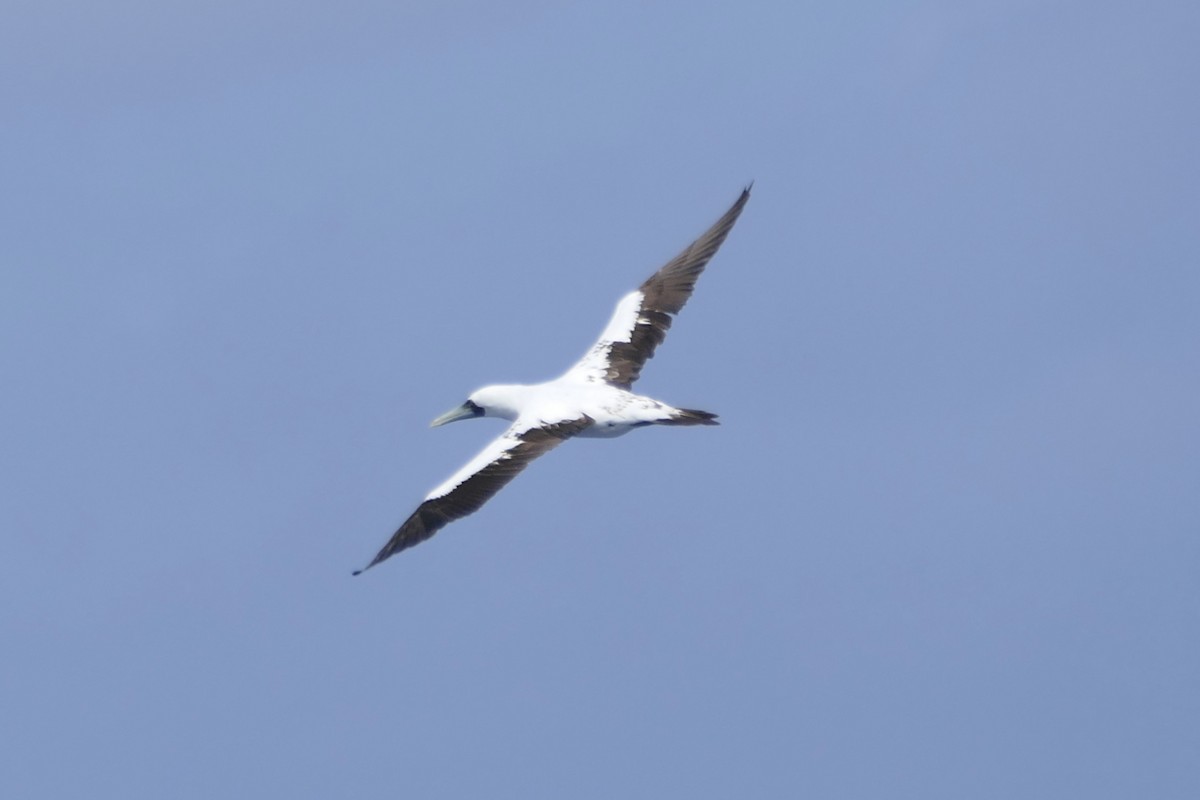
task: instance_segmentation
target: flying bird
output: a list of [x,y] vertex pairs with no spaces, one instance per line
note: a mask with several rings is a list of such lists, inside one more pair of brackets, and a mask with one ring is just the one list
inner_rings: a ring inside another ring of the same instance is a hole
[[357,575],[401,551],[427,540],[447,524],[475,512],[538,457],[572,437],[612,438],[647,425],[717,425],[715,413],[679,408],[630,391],[644,365],[664,339],[674,317],[691,297],[696,281],[735,224],[750,195],[750,186],[715,224],[635,290],[621,299],[601,336],[584,357],[558,379],[535,385],[494,385],[475,390],[463,404],[433,420],[431,427],[474,417],[498,417],[512,422],[509,428],[444,483],[432,490],[366,567],[353,573]]

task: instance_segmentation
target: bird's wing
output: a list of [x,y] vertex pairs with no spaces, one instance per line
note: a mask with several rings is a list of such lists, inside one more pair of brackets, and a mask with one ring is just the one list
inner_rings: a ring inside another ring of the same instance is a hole
[[675,314],[679,312],[690,297],[699,276],[721,245],[737,220],[750,195],[748,186],[729,210],[705,233],[643,283],[639,289],[625,296],[619,303],[610,321],[599,339],[582,359],[568,371],[567,377],[588,382],[603,381],[627,391],[637,379],[644,364],[663,340]]
[[444,483],[432,491],[365,568],[354,573],[358,574],[403,550],[425,541],[448,523],[471,514],[480,508],[535,459],[591,425],[593,420],[585,415],[579,418],[547,424],[543,423],[530,424],[519,420]]

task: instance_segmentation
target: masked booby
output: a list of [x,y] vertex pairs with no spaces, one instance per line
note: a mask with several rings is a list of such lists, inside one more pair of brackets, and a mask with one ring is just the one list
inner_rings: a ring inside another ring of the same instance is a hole
[[430,492],[367,566],[353,573],[359,574],[403,550],[427,540],[446,524],[475,512],[532,461],[572,437],[616,437],[645,425],[717,425],[715,413],[677,408],[630,391],[644,365],[664,339],[673,319],[691,296],[697,279],[735,224],[751,193],[748,186],[729,210],[713,226],[620,302],[598,341],[572,368],[555,380],[535,385],[495,385],[476,390],[462,405],[432,420],[432,427],[472,417],[497,417],[513,422],[509,428],[445,482]]

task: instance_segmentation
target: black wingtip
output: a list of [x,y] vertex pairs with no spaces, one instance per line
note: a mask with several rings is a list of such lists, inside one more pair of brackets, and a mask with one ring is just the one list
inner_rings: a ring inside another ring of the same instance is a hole
[[365,570],[365,567],[364,569],[360,569],[352,571],[352,576],[358,576],[362,574]]
[[749,194],[753,188],[755,182],[752,178],[745,187],[743,191],[744,194]]

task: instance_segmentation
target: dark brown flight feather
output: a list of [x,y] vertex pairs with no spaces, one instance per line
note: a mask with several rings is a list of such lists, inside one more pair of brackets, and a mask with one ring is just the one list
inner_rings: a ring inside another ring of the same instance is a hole
[[608,367],[604,377],[605,381],[627,391],[639,377],[643,366],[663,341],[672,322],[672,316],[680,311],[691,296],[698,278],[732,229],[750,196],[749,185],[729,210],[707,231],[648,279],[639,288],[643,298],[629,342],[611,342],[607,354]]
[[535,459],[591,425],[593,420],[585,415],[581,418],[529,429],[514,435],[507,432],[501,437],[511,439],[512,443],[501,455],[465,479],[445,494],[422,502],[366,567],[352,574],[357,575],[405,549],[427,540],[447,524],[477,511]]

